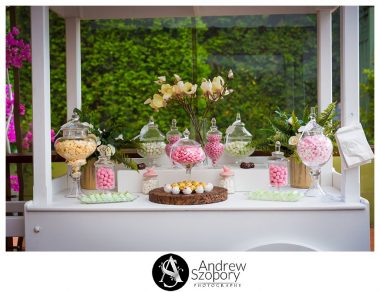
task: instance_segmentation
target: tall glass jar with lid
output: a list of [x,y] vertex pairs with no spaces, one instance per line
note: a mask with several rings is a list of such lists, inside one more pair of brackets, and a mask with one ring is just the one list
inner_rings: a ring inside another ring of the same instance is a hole
[[218,129],[216,125],[216,119],[212,117],[210,130],[207,133],[207,142],[205,146],[205,151],[206,155],[210,158],[212,163],[212,167],[216,167],[217,162],[221,157],[224,151],[224,146],[221,142],[222,138],[222,134]]
[[100,145],[97,149],[100,155],[98,159],[95,163],[95,167],[96,189],[100,190],[104,193],[115,189],[116,184],[115,182],[116,180],[115,165],[111,159],[110,160],[111,154],[111,148],[106,145]]
[[80,122],[78,114],[74,112],[71,119],[61,127],[60,132],[61,130],[64,135],[56,140],[54,146],[57,153],[62,157],[66,159],[66,163],[71,167],[70,174],[72,181],[71,191],[65,196],[71,198],[79,198],[83,193],[80,186],[81,166],[86,165],[86,158],[96,151],[96,141],[94,135],[89,135],[88,128],[86,125]]
[[166,155],[170,158],[170,154],[173,144],[177,142],[182,136],[181,132],[179,131],[177,127],[177,123],[176,119],[173,119],[172,122],[170,129],[166,134],[166,138],[168,142],[168,144],[166,144],[165,151],[166,151]]
[[268,163],[269,175],[270,185],[278,189],[281,187],[285,187],[289,185],[289,160],[284,157],[284,153],[280,151],[281,147],[281,143],[278,141],[276,141],[275,146],[275,150],[276,151],[272,152],[272,156],[268,158]]
[[158,128],[158,127],[154,122],[153,118],[151,117],[148,123],[142,128],[140,132],[139,139],[141,143],[141,147],[137,151],[138,154],[144,158],[147,158],[148,166],[152,166],[156,164],[156,160],[162,156],[165,152],[165,137],[162,132]]
[[251,155],[255,149],[251,144],[252,140],[252,134],[245,128],[245,124],[241,120],[240,113],[237,113],[235,122],[227,128],[226,133],[226,137],[225,150],[228,155],[235,159],[235,163],[238,164],[240,160]]

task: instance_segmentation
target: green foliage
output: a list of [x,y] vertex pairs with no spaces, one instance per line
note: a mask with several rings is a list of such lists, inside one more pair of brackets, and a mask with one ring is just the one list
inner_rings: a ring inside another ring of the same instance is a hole
[[362,71],[367,76],[366,81],[360,84],[362,91],[362,96],[368,95],[369,101],[368,106],[361,109],[361,121],[363,125],[363,129],[370,144],[374,144],[374,68],[369,68]]

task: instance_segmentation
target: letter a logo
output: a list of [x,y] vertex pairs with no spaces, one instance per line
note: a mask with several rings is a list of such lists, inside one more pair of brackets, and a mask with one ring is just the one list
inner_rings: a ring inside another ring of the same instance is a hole
[[152,272],[153,278],[156,284],[161,288],[168,291],[172,291],[177,290],[184,286],[188,279],[189,275],[189,269],[187,264],[184,259],[177,255],[173,254],[168,254],[159,258],[154,264]]

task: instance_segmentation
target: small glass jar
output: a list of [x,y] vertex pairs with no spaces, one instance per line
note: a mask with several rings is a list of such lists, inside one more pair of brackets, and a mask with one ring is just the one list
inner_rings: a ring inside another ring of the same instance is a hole
[[166,155],[170,158],[170,152],[173,144],[177,142],[182,136],[181,131],[180,133],[176,125],[177,124],[176,119],[173,119],[172,122],[170,130],[166,133],[166,138],[168,142],[168,144],[166,144],[165,151],[166,151]]
[[236,159],[236,164],[239,164],[241,159],[250,156],[254,152],[255,148],[251,145],[252,139],[252,134],[245,128],[245,124],[241,120],[240,113],[237,113],[236,120],[232,125],[227,128],[226,133],[226,137],[225,150],[228,155]]
[[231,169],[225,166],[223,166],[223,168],[219,175],[220,175],[219,186],[227,189],[228,193],[228,194],[232,194],[235,192],[234,173]]
[[284,157],[284,153],[280,151],[281,147],[281,143],[278,141],[276,141],[275,146],[275,150],[276,151],[272,152],[272,157],[268,158],[269,179],[271,187],[275,187],[279,188],[281,187],[285,187],[289,185],[289,160]]
[[148,158],[148,166],[152,166],[155,164],[155,160],[161,157],[165,152],[165,137],[154,122],[153,118],[151,117],[148,123],[142,128],[140,132],[139,139],[141,143],[141,148],[137,148],[137,153],[144,158]]
[[216,119],[212,117],[210,130],[207,133],[207,141],[208,141],[205,146],[205,152],[207,156],[211,159],[213,168],[217,166],[215,165],[222,155],[224,151],[224,145],[220,142],[222,139],[222,134],[218,129],[216,125]]
[[81,166],[86,165],[86,160],[96,149],[96,137],[88,133],[88,127],[84,124],[80,122],[78,114],[74,112],[71,119],[65,124],[61,128],[63,135],[55,141],[54,146],[57,153],[62,157],[66,159],[66,163],[71,167],[70,175],[72,178],[72,184],[71,191],[65,196],[71,198],[79,198],[83,193],[80,186]]
[[142,189],[142,193],[146,195],[148,195],[150,191],[159,187],[159,184],[158,175],[154,170],[153,168],[147,168],[146,172],[143,174]]
[[96,190],[103,190],[103,194],[106,191],[114,190],[116,185],[115,181],[116,179],[115,166],[111,159],[110,160],[111,154],[111,148],[105,145],[101,145],[97,148],[100,155],[98,159],[95,163],[95,168]]
[[190,133],[188,129],[186,129],[183,134],[184,137],[176,142],[172,147],[171,154],[171,159],[175,164],[185,168],[188,176],[189,181],[191,177],[191,171],[193,167],[203,162],[206,156],[200,144],[194,140],[190,139],[189,138]]

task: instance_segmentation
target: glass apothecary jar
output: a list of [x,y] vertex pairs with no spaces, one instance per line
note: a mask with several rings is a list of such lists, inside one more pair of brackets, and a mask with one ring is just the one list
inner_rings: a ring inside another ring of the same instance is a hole
[[281,147],[281,143],[278,141],[276,141],[275,146],[275,150],[270,158],[268,158],[269,180],[271,186],[276,188],[285,187],[289,185],[289,160],[284,157],[284,153],[280,151]]
[[142,189],[142,193],[146,195],[148,195],[150,191],[159,187],[159,184],[158,175],[153,168],[147,168],[146,172],[143,174]]
[[245,124],[241,120],[240,113],[237,113],[235,122],[227,128],[226,133],[226,137],[225,150],[227,154],[235,159],[236,164],[239,164],[240,160],[251,155],[255,149],[251,144],[252,140],[252,134],[245,128]]
[[153,118],[151,117],[148,123],[142,128],[140,132],[139,139],[141,143],[141,147],[137,149],[137,153],[144,158],[147,158],[148,166],[153,166],[158,158],[160,158],[165,152],[165,137],[162,132],[158,128],[158,127],[154,122]]
[[171,155],[171,161],[180,166],[185,168],[190,180],[191,175],[191,171],[193,167],[201,163],[205,160],[205,154],[200,144],[194,140],[189,138],[190,133],[188,129],[186,129],[183,134],[183,138],[179,140],[172,146]]
[[182,135],[180,131],[179,131],[177,127],[177,123],[176,119],[173,119],[172,122],[170,129],[166,134],[166,138],[168,142],[168,144],[166,144],[165,151],[166,151],[166,155],[170,158],[170,152],[173,145],[175,143],[180,139],[181,139]]
[[212,117],[210,130],[207,133],[207,142],[205,146],[205,152],[207,156],[211,159],[213,168],[217,166],[215,165],[222,155],[224,151],[224,147],[223,143],[221,143],[222,138],[222,134],[218,129],[216,125],[216,119]]
[[89,135],[87,126],[80,122],[78,114],[74,112],[71,119],[61,127],[60,131],[62,131],[63,135],[55,141],[54,146],[57,153],[62,157],[66,159],[66,163],[71,167],[70,175],[72,178],[72,185],[70,193],[66,195],[66,197],[73,198],[79,198],[83,193],[80,186],[81,166],[86,165],[86,158],[96,151],[96,141],[94,135]]
[[99,158],[95,163],[95,168],[96,190],[102,190],[104,194],[107,191],[114,190],[116,186],[116,180],[115,165],[110,158],[112,153],[111,147],[104,145],[100,145],[97,149],[100,154]]
[[[316,121],[316,117],[315,108],[311,108],[310,120],[305,127],[300,139],[297,144],[297,153],[304,164],[309,168],[312,181],[310,188],[306,191],[305,196],[317,197],[327,195],[320,186],[319,181],[321,171],[321,167],[327,163],[331,157],[333,149],[332,141],[323,133],[324,129]],[[330,198],[339,200],[341,198]]]
[[233,194],[235,191],[234,173],[231,169],[226,166],[223,166],[223,168],[221,172],[218,174],[220,175],[219,186],[227,189],[228,193],[229,194]]

